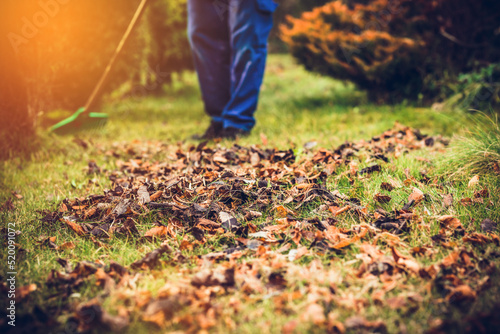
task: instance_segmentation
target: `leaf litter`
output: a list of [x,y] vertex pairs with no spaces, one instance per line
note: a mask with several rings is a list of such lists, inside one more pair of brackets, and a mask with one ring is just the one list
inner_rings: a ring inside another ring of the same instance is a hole
[[[52,270],[45,284],[55,289],[59,297],[68,298],[84,284],[93,284],[105,291],[92,300],[73,305],[69,321],[73,321],[80,332],[92,330],[123,331],[134,318],[162,329],[173,327],[192,332],[221,328],[231,331],[237,328],[236,318],[245,303],[259,303],[270,298],[278,314],[292,315],[294,319],[283,326],[282,332],[292,332],[302,321],[331,332],[387,332],[387,320],[363,316],[371,304],[411,313],[425,306],[424,300],[433,299],[438,306],[464,305],[473,301],[487,288],[495,267],[478,246],[499,245],[496,222],[486,219],[481,222],[482,234],[466,227],[453,215],[437,215],[458,202],[424,172],[419,180],[406,170],[406,180],[402,183],[392,176],[391,161],[411,151],[422,149],[441,151],[449,142],[440,136],[429,137],[416,130],[397,124],[394,128],[368,141],[347,142],[332,150],[321,148],[315,150],[316,142],[305,143],[306,154],[297,158],[292,150],[263,149],[257,146],[210,147],[203,143],[183,150],[180,146],[170,150],[169,158],[162,161],[149,160],[150,152],[126,161],[117,161],[117,171],[102,170],[93,162],[89,164],[89,173],[106,173],[113,185],[102,193],[62,201],[57,210],[43,213],[42,222],[65,229],[83,239],[89,239],[98,247],[112,247],[113,238],[123,238],[148,251],[131,263],[124,264],[98,259],[93,262],[81,261],[72,266],[68,260],[60,258],[61,271]],[[352,184],[364,182],[376,174],[384,179],[377,194],[372,198],[363,198],[330,186],[331,179]],[[154,293],[139,287],[141,283],[173,272],[178,272],[175,280],[165,279],[165,285]],[[430,195],[420,190],[434,185],[440,193],[441,206],[433,208],[433,217],[427,208]],[[39,245],[58,251],[74,249],[78,245],[67,243],[57,246],[53,238],[44,238]],[[428,235],[429,243],[411,246],[408,238],[419,231]],[[430,326],[430,331],[439,332],[442,325],[437,315]],[[488,197],[488,193],[477,189],[471,203]],[[469,181],[468,188],[476,189],[482,184],[478,176]],[[340,318],[337,309],[349,310],[350,317]],[[400,201],[394,193],[406,191],[407,200]],[[431,236],[429,224],[437,225],[438,233]],[[102,305],[105,299],[111,300],[106,310]],[[36,288],[24,288],[26,296]],[[448,254],[442,258],[435,255],[441,252]]]

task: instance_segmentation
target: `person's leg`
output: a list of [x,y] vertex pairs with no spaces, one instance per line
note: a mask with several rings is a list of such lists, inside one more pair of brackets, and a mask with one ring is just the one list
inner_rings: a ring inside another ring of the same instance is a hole
[[228,24],[228,13],[220,10],[220,8],[214,4],[214,0],[188,0],[188,34],[194,60],[195,66],[197,72],[206,112],[212,117],[212,121],[219,123],[222,127],[222,113],[230,98],[230,53],[229,33]]
[[272,25],[272,13],[276,6],[272,0],[230,0],[229,19],[231,50],[231,97],[222,114],[224,121],[224,128],[235,128],[247,132],[251,130],[255,124],[254,113],[257,108],[259,93],[264,74],[267,52],[267,41]]

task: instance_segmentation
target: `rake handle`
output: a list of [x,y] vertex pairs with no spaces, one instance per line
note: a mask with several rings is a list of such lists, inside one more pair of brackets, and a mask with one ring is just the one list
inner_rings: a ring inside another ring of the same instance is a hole
[[142,0],[138,7],[135,13],[114,53],[107,66],[91,94],[88,99],[84,107],[85,111],[83,112],[87,115],[90,111],[90,109],[94,103],[104,84],[112,68],[123,48],[131,33],[135,27],[145,9],[146,5],[149,0]]

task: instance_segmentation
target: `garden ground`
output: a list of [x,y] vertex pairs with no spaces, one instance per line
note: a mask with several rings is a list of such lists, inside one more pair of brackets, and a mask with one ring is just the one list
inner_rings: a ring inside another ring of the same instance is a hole
[[[500,180],[496,172],[452,174],[464,163],[453,158],[459,139],[471,126],[470,118],[458,112],[441,112],[405,105],[372,105],[355,87],[305,72],[287,56],[271,55],[253,135],[238,140],[236,147],[229,141],[201,145],[186,138],[207,127],[194,73],[184,73],[163,97],[111,98],[103,107],[111,116],[107,127],[75,137],[42,136],[30,157],[15,157],[2,163],[0,178],[0,214],[4,235],[13,222],[16,232],[17,327],[42,332],[105,331],[148,332],[155,329],[164,331],[263,332],[452,332],[495,331],[494,310],[499,291],[497,269],[499,261],[497,227]],[[6,276],[8,257],[6,252],[1,254],[2,282]],[[2,315],[0,326],[11,329]]]

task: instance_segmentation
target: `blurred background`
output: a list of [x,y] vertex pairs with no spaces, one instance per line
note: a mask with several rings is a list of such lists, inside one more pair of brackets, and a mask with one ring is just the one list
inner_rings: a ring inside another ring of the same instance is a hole
[[[379,104],[409,103],[421,106],[467,110],[479,110],[490,113],[498,113],[500,101],[500,2],[496,0],[281,0],[275,16],[275,25],[270,38],[270,50],[274,53],[290,53],[296,61],[310,71],[355,84],[359,90],[365,91],[370,101]],[[99,78],[138,5],[139,0],[2,0],[0,4],[0,124],[1,151],[16,149],[17,144],[27,140],[39,129],[44,129],[70,114],[83,105]],[[164,94],[176,73],[193,69],[186,33],[186,0],[151,0],[147,12],[131,38],[108,80],[102,97],[122,98]]]

